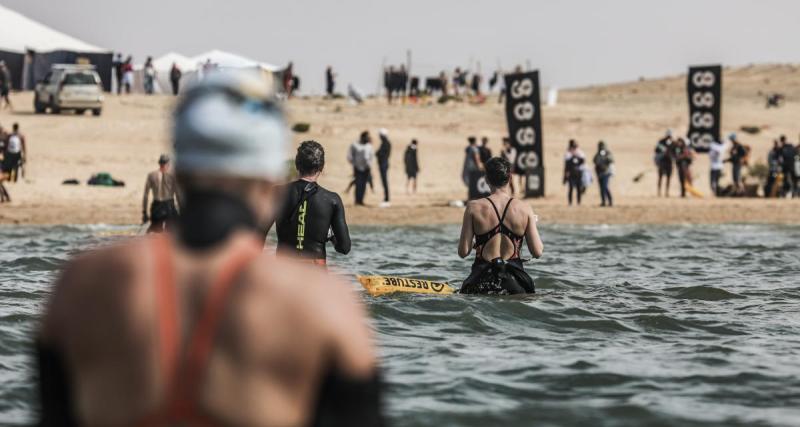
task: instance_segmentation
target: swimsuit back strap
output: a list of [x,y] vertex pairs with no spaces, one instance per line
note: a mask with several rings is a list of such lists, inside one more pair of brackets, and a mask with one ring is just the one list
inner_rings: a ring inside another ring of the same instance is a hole
[[169,409],[171,415],[183,420],[198,420],[197,405],[197,393],[202,384],[213,347],[217,326],[224,312],[233,287],[242,271],[260,252],[258,245],[254,244],[244,250],[240,250],[225,263],[216,279],[208,289],[205,304],[187,345],[186,362],[185,368],[177,379],[175,394]]
[[486,197],[486,200],[488,200],[494,210],[497,217],[500,222],[501,223],[502,223],[502,219],[497,207],[493,201],[488,197]]
[[509,208],[513,200],[513,196],[507,203],[504,209],[503,213],[501,217],[499,216],[501,226],[503,224]]
[[155,279],[159,325],[159,360],[162,378],[170,382],[174,377],[180,339],[179,337],[178,324],[177,291],[175,281],[175,270],[173,256],[169,239],[164,235],[159,235],[151,240],[154,247],[156,275]]

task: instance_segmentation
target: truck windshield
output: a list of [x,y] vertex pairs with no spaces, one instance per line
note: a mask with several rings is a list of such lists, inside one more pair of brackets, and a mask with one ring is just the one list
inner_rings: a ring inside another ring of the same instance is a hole
[[63,85],[96,85],[97,83],[94,75],[90,73],[71,73],[66,75],[63,81]]

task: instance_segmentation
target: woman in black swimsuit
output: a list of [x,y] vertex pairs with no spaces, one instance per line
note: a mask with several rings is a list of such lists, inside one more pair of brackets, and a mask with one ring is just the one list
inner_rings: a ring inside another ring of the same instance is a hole
[[521,256],[523,240],[525,241],[532,256],[537,259],[542,255],[543,246],[536,224],[538,218],[528,204],[513,199],[510,189],[511,164],[503,158],[495,157],[485,163],[486,180],[492,191],[490,196],[469,202],[465,212],[458,252],[462,258],[466,258],[474,247],[476,255],[470,276],[463,283],[460,292],[475,294],[517,294],[534,292],[534,283],[523,267]]

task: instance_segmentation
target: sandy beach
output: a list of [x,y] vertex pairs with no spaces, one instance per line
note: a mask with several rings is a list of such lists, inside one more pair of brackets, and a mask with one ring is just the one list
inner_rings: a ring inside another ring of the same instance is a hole
[[[665,78],[561,91],[558,106],[543,108],[543,119],[547,198],[529,200],[545,224],[666,224],[747,222],[800,224],[800,200],[728,199],[680,199],[675,176],[670,198],[656,198],[656,176],[652,160],[653,145],[669,127],[680,133],[688,126],[684,75]],[[131,224],[140,221],[142,191],[146,173],[155,169],[158,155],[169,150],[169,124],[174,98],[163,96],[107,96],[103,117],[38,115],[32,113],[32,93],[16,93],[12,97],[16,110],[0,112],[0,124],[7,129],[18,121],[27,139],[29,154],[24,181],[7,185],[14,202],[0,206],[0,224]],[[388,129],[393,146],[390,174],[393,207],[378,209],[381,191],[376,173],[375,192],[367,195],[368,208],[352,208],[352,194],[344,195],[350,224],[439,224],[460,222],[462,209],[447,206],[449,202],[467,196],[460,177],[467,135],[489,136],[491,149],[497,154],[506,127],[503,107],[493,95],[485,105],[461,103],[387,106],[384,99],[371,99],[359,107],[343,100],[331,101],[313,97],[292,99],[286,106],[291,123],[306,122],[312,126],[308,133],[292,135],[295,143],[315,138],[326,147],[327,167],[320,182],[329,189],[342,193],[350,180],[351,170],[345,158],[347,148],[362,130]],[[724,70],[723,133],[738,132],[741,140],[753,148],[752,161],[764,162],[773,139],[784,133],[795,143],[800,131],[800,67],[788,65],[763,65]],[[597,186],[589,187],[583,206],[569,208],[561,181],[563,153],[569,138],[576,138],[589,158],[594,154],[598,140],[605,140],[616,157],[616,172],[611,185],[616,205],[614,209],[600,209]],[[421,171],[417,195],[406,195],[402,152],[413,137],[419,140]],[[127,183],[124,188],[86,187],[85,181],[96,172],[108,172]],[[700,154],[692,167],[697,188],[708,194],[708,158]],[[765,110],[764,93],[780,92],[788,96],[785,107]],[[762,130],[757,136],[739,132],[741,126],[759,126]],[[63,186],[62,181],[72,178],[82,181],[80,186]],[[731,178],[724,176],[722,181],[725,186]]]

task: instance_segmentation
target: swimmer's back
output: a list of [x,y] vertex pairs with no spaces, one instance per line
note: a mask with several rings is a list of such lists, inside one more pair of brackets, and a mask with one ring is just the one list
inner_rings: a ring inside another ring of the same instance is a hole
[[[374,375],[375,363],[368,330],[363,321],[363,310],[346,285],[313,268],[260,255],[242,269],[225,305],[214,336],[212,350],[197,393],[198,410],[220,425],[308,425],[312,422],[322,380],[333,365],[340,376],[366,380]],[[139,239],[84,256],[69,264],[56,286],[43,326],[42,347],[61,356],[74,386],[71,396],[77,417],[81,425],[135,425],[158,410],[167,396],[167,382],[160,371],[159,333],[161,324],[154,281],[156,267],[150,239]],[[251,244],[250,236],[239,233],[206,254],[195,255],[180,249],[173,249],[180,331],[185,346],[205,303],[210,280],[227,266],[230,254],[242,250]]]
[[[472,216],[474,231],[477,236],[490,232],[498,226],[499,222],[498,213],[501,218],[508,203],[508,208],[503,222],[515,235],[524,236],[528,227],[529,217],[533,214],[530,206],[525,203],[515,199],[493,195],[490,200],[496,205],[497,213],[488,198],[479,199],[468,202],[468,208]],[[514,243],[506,236],[499,234],[491,238],[484,246],[482,252],[482,259],[491,260],[499,257],[506,259],[514,255],[515,249]]]

